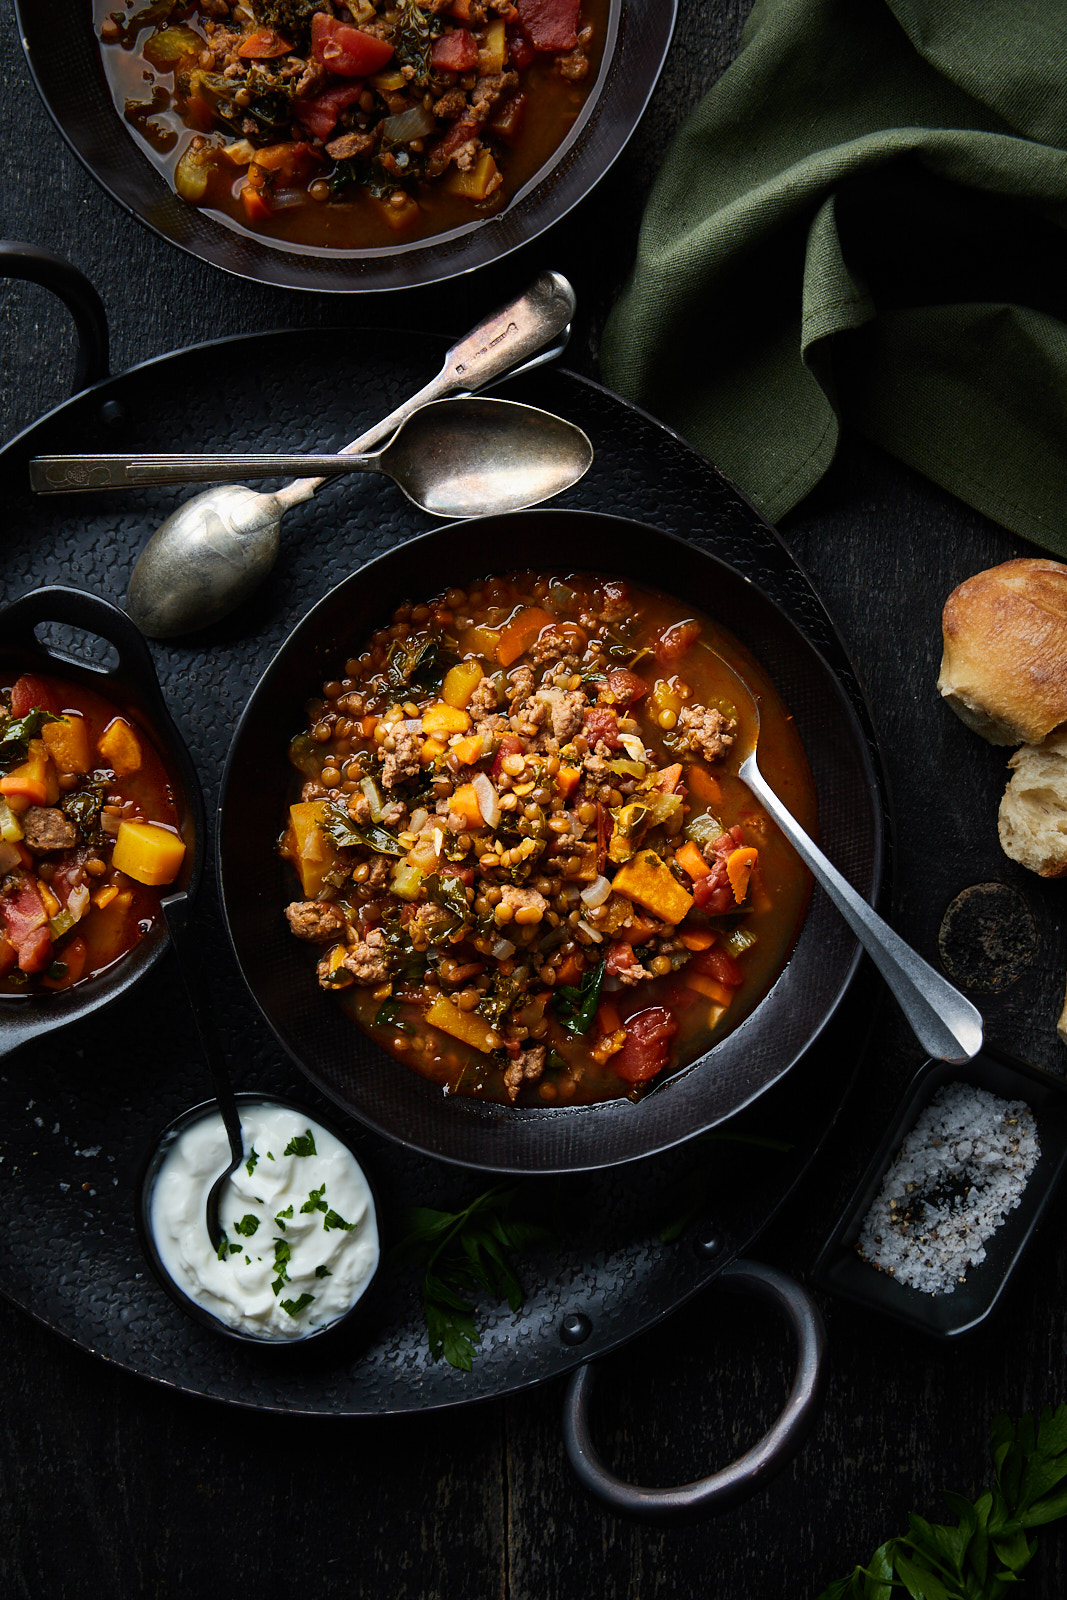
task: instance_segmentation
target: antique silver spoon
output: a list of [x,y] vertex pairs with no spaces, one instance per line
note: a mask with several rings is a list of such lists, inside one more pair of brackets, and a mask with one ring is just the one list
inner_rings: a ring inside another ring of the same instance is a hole
[[218,481],[238,476],[256,479],[288,474],[323,479],[348,473],[376,472],[388,475],[417,507],[439,517],[460,518],[527,508],[555,496],[581,479],[594,458],[590,440],[577,426],[538,408],[486,397],[458,397],[429,403],[411,415],[381,451],[365,454],[342,453],[327,455],[204,454],[41,456],[29,461],[30,485],[38,493],[49,494],[152,485]]
[[[284,511],[311,497],[324,480],[321,476],[295,481],[271,496],[237,485],[221,485],[193,498],[165,520],[144,548],[132,572],[127,601],[128,614],[147,636],[161,638],[194,631],[226,615],[244,600],[272,570],[280,544],[280,526]],[[365,452],[385,442],[416,409],[445,395],[478,390],[500,378],[553,358],[565,347],[576,302],[572,287],[560,273],[543,272],[523,295],[490,316],[450,349],[438,374],[392,413],[345,448],[344,454]]]
[[768,784],[756,763],[760,718],[757,701],[736,671],[712,650],[733,682],[738,705],[750,704],[753,715],[751,743],[737,773],[784,834],[871,957],[889,987],[921,1045],[931,1057],[955,1064],[964,1064],[979,1052],[983,1042],[983,1021],[976,1008],[896,934],[859,895],[818,848]]

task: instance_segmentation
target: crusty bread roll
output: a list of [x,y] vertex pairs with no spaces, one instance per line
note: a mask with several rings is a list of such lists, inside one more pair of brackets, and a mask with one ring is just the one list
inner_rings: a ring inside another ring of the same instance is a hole
[[947,599],[943,613],[943,655],[938,683],[939,692],[967,725],[993,744],[1038,744],[1067,719],[1067,566],[1046,558],[1020,558],[979,573],[960,584]]
[[1040,746],[1024,746],[1013,755],[1008,764],[1014,770],[1001,802],[998,819],[998,829],[1001,846],[1009,857],[1044,877],[1053,878],[1067,875],[1067,729],[1052,735]]

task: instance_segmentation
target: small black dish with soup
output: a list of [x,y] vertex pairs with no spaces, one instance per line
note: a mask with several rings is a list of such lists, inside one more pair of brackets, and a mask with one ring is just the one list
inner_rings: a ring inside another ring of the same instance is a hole
[[[123,712],[151,737],[174,784],[186,854],[177,878],[166,893],[193,899],[202,873],[204,814],[199,781],[185,743],[165,704],[147,642],[129,618],[112,603],[87,592],[59,585],[34,590],[0,609],[0,660],[17,672],[37,671],[86,685]],[[124,994],[154,967],[168,946],[165,920],[160,914],[134,947],[108,969],[61,992],[0,998],[0,1056],[40,1035],[79,1020]],[[107,661],[100,663],[100,640],[110,647]],[[48,642],[40,636],[45,632],[63,642]]]

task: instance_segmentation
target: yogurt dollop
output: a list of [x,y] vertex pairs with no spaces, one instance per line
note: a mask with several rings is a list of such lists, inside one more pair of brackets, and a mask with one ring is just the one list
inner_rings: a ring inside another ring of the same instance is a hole
[[240,1104],[245,1156],[223,1191],[219,1210],[224,1237],[217,1253],[211,1246],[205,1221],[208,1190],[231,1159],[222,1116],[214,1109],[175,1136],[158,1169],[150,1199],[150,1229],[162,1266],[188,1297],[231,1329],[272,1341],[296,1340],[344,1316],[362,1295],[379,1264],[379,1238],[373,1196],[356,1158],[333,1134],[296,1110],[268,1101]]

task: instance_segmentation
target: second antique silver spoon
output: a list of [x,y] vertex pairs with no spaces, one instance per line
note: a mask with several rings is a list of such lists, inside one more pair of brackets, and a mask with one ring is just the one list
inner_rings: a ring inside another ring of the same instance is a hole
[[[324,480],[319,475],[289,483],[275,495],[266,495],[238,484],[226,484],[204,492],[177,509],[154,533],[133,567],[126,605],[132,620],[150,637],[161,638],[191,632],[226,616],[264,580],[274,565],[280,546],[281,519],[286,510],[310,498]],[[497,380],[558,355],[566,343],[575,306],[574,290],[563,275],[547,270],[522,295],[489,316],[449,350],[439,372],[417,392],[345,448],[344,454],[364,452],[385,443],[414,410],[445,395],[476,391]]]
[[784,834],[871,957],[894,996],[921,1045],[931,1057],[960,1065],[970,1060],[983,1047],[983,1017],[969,1001],[898,936],[844,878],[806,833],[764,778],[757,763],[760,716],[757,701],[738,673],[716,651],[712,652],[733,681],[739,705],[750,705],[754,720],[750,745],[737,774]]
[[415,505],[433,515],[456,519],[527,508],[559,494],[582,478],[594,459],[589,439],[578,426],[537,408],[495,398],[458,397],[429,403],[413,413],[381,451],[365,454],[298,455],[276,454],[200,454],[40,456],[29,461],[30,487],[43,494],[279,476],[327,477],[367,471],[388,475]]

